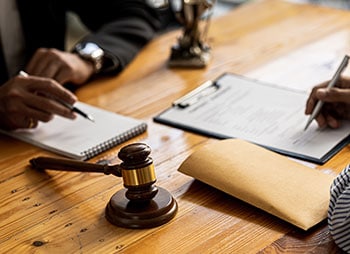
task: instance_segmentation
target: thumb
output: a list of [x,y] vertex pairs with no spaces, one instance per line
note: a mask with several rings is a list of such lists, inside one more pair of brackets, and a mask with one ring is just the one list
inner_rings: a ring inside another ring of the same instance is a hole
[[340,102],[350,104],[350,89],[339,88],[335,87],[336,88],[329,88],[331,89],[323,88],[319,89],[316,93],[316,97],[320,100],[326,102]]

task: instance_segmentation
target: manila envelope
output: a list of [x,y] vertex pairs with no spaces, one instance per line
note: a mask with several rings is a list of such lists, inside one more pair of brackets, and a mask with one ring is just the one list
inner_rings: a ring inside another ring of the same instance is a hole
[[226,139],[202,147],[191,155],[183,162],[178,170],[183,173],[214,187],[278,217],[293,224],[301,229],[306,230],[315,225],[327,217],[327,213],[330,196],[330,186],[335,176],[328,175],[316,169],[312,169],[286,157],[249,142],[237,139]]

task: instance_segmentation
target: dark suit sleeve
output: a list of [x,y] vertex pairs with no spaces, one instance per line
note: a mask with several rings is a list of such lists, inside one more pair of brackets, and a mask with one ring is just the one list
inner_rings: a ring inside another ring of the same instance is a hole
[[72,0],[71,10],[77,14],[81,20],[91,32],[88,36],[84,37],[82,41],[89,41],[98,44],[105,52],[109,60],[110,67],[105,71],[115,73],[122,70],[130,62],[146,43],[150,41],[162,27],[166,26],[165,21],[170,13],[168,8],[159,9],[153,8],[146,3],[146,0],[100,0],[96,1],[90,0]]

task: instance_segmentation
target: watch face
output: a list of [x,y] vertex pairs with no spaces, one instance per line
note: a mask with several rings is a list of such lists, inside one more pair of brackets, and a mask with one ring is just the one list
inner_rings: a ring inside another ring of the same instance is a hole
[[157,8],[155,9],[166,7],[168,6],[168,1],[166,0],[146,0],[146,3],[153,8]]
[[183,0],[171,0],[170,2],[172,10],[175,12],[181,12],[183,8]]
[[97,58],[102,57],[103,55],[103,50],[94,43],[91,43],[89,42],[81,45],[77,45],[79,46],[78,49],[80,55],[88,57]]
[[103,65],[103,60],[104,52],[99,46],[94,43],[90,42],[86,42],[88,43],[81,43],[77,44],[75,49],[77,54],[82,58],[93,63],[94,67],[96,73],[99,72]]
[[90,55],[95,51],[99,49],[100,49],[96,44],[92,43],[86,43],[84,48],[81,50],[85,51],[83,52]]

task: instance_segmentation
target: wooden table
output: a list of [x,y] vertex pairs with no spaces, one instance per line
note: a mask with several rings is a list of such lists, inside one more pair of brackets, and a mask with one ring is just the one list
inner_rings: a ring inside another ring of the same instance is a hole
[[[260,68],[260,78],[268,77],[275,73],[287,73],[287,69],[274,64],[264,72],[266,64],[282,59],[295,67],[295,59],[291,58],[291,53],[317,44],[315,51],[321,54],[332,51],[341,57],[350,50],[350,12],[308,5],[297,5],[277,0],[255,1],[239,7],[227,15],[213,20],[210,27],[209,37],[213,55],[213,59],[207,68],[194,70],[184,69],[168,69],[167,64],[171,46],[175,43],[180,31],[172,31],[162,35],[149,44],[121,75],[92,82],[77,91],[79,100],[122,114],[145,120],[149,127],[146,133],[125,143],[144,142],[151,147],[159,186],[168,190],[178,202],[179,209],[175,218],[167,224],[156,228],[139,230],[119,228],[107,222],[104,213],[105,207],[112,195],[123,187],[121,179],[96,173],[61,172],[53,171],[38,172],[30,168],[28,161],[34,157],[52,154],[28,144],[0,135],[0,252],[5,253],[186,253],[297,253],[340,253],[330,237],[325,220],[307,233],[256,208],[176,171],[182,161],[201,145],[216,141],[202,136],[154,123],[151,118],[168,107],[175,100],[208,79],[214,79],[224,72],[232,72],[248,76]],[[340,172],[349,161],[350,146],[347,146],[327,163],[316,168],[331,170],[335,173]],[[107,157],[117,163],[116,155],[122,146],[118,146],[91,160],[93,162]],[[302,75],[303,68],[293,74],[281,75],[281,80],[292,80]],[[319,46],[318,42],[328,38],[332,43]],[[300,63],[306,61],[301,54]]]

